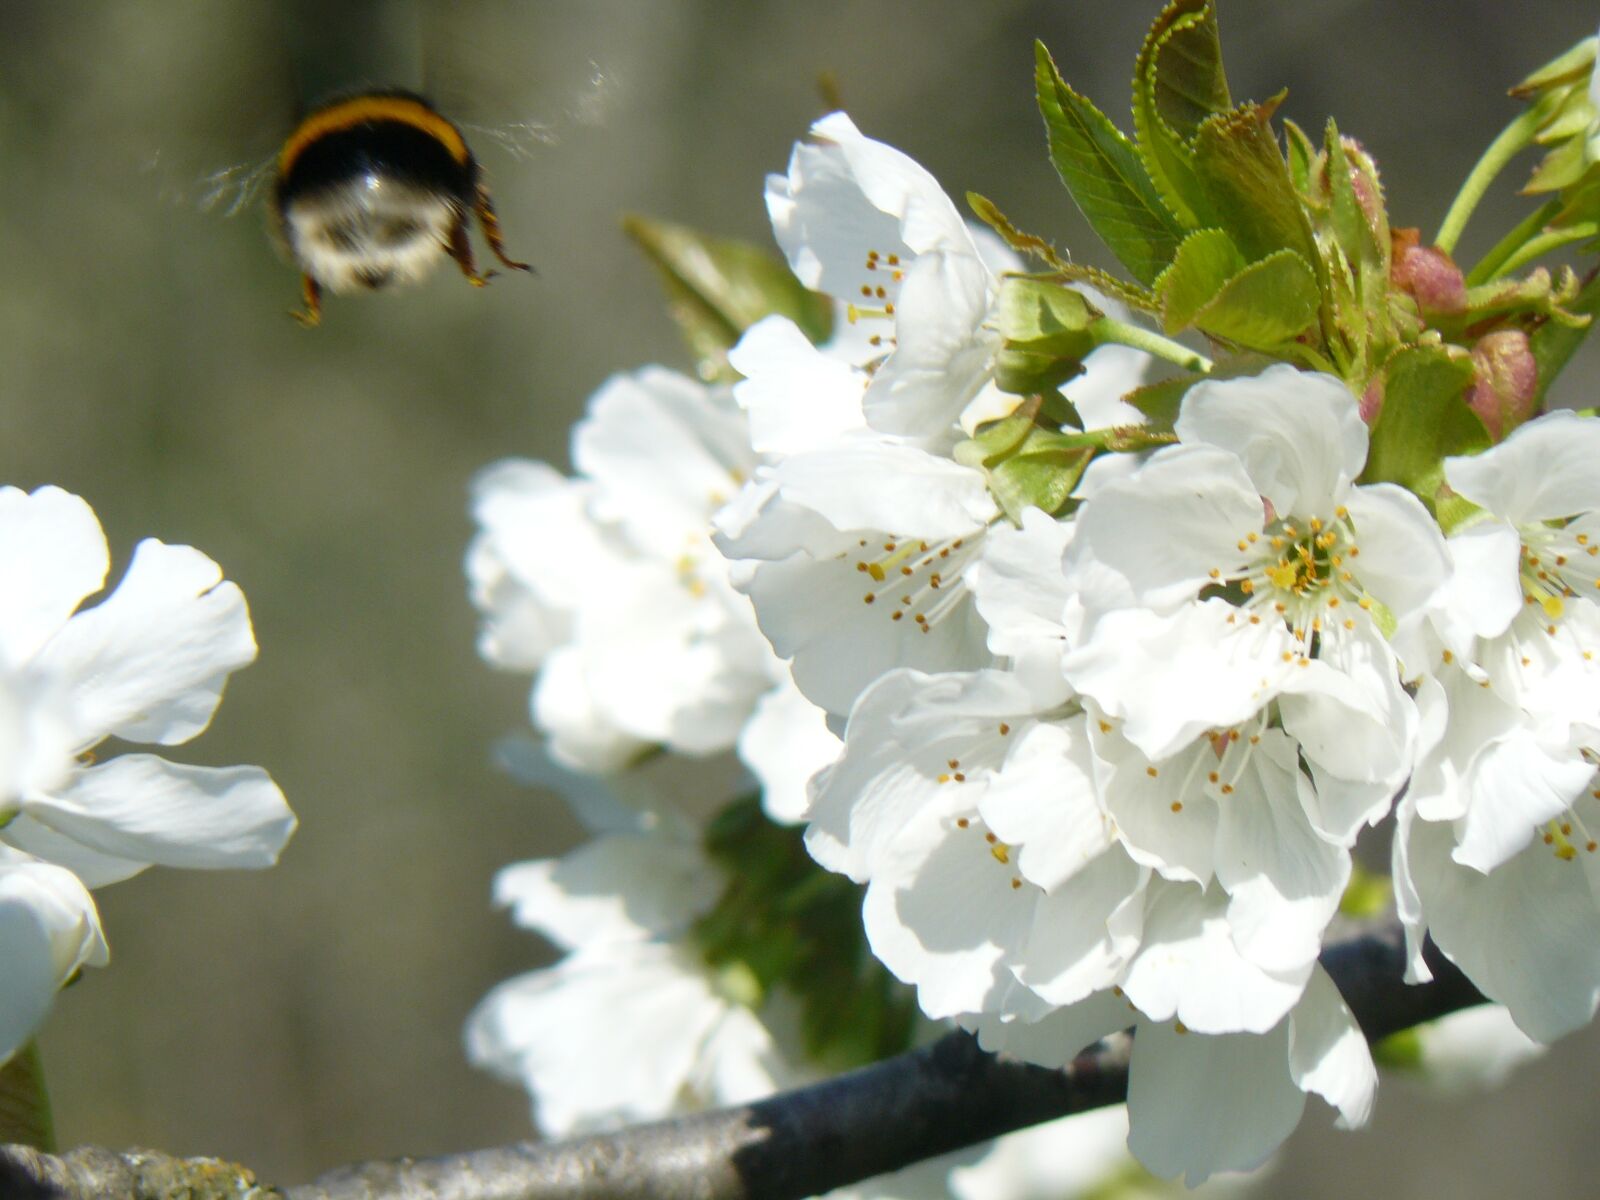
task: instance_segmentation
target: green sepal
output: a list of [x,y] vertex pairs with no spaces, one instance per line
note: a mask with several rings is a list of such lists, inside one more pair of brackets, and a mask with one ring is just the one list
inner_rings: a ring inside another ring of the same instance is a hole
[[1025,396],[1052,389],[1083,371],[1082,361],[1097,345],[1089,326],[1104,315],[1079,293],[1052,280],[1013,275],[1002,278],[995,310],[1003,345],[995,358],[995,380],[1001,390]]
[[1181,243],[1171,263],[1157,280],[1154,290],[1161,303],[1162,326],[1166,333],[1173,334],[1194,325],[1196,316],[1246,264],[1246,260],[1226,232],[1219,228],[1192,232]]
[[[1537,366],[1538,390],[1534,411],[1542,411],[1544,398],[1552,381],[1557,378],[1589,333],[1592,323],[1580,326],[1551,321],[1536,325],[1529,335],[1531,349]],[[1595,275],[1584,283],[1577,295],[1562,307],[1573,316],[1591,316],[1600,311],[1600,275]]]
[[[1334,121],[1330,117],[1325,130],[1323,169],[1328,201],[1328,223],[1346,258],[1363,277],[1376,268],[1387,279],[1392,246],[1382,200],[1382,191],[1375,167],[1365,155],[1354,163]],[[1373,192],[1371,199],[1377,210],[1376,220],[1370,216],[1357,194],[1353,176],[1358,173]]]
[[1148,289],[1092,266],[1076,263],[1058,253],[1047,240],[1018,229],[990,200],[978,193],[969,191],[966,196],[970,209],[1014,250],[1039,258],[1054,269],[1056,278],[1061,282],[1086,284],[1141,311],[1156,312],[1156,300]]
[[1316,323],[1320,298],[1315,275],[1305,260],[1292,250],[1282,250],[1248,266],[1232,278],[1195,316],[1195,324],[1209,335],[1248,348],[1266,351],[1281,348],[1308,330]]
[[1170,432],[1175,425],[1183,397],[1191,387],[1208,377],[1195,373],[1186,373],[1175,377],[1144,385],[1123,396],[1122,400],[1143,414],[1149,423],[1148,428],[1157,431]]
[[1585,38],[1528,76],[1509,91],[1510,96],[1523,98],[1558,87],[1586,81],[1596,62],[1597,38],[1591,36]]
[[1443,459],[1448,456],[1475,453],[1489,446],[1490,437],[1480,418],[1465,404],[1464,395],[1475,375],[1470,353],[1458,347],[1439,344],[1405,346],[1394,352],[1383,365],[1383,405],[1373,428],[1362,482],[1393,482],[1408,488],[1432,508],[1443,480]]
[[1560,143],[1547,153],[1536,166],[1523,190],[1524,194],[1537,195],[1566,189],[1581,180],[1589,165],[1585,140],[1573,136]]
[[728,885],[715,906],[695,925],[694,936],[726,996],[756,1009],[778,988],[798,998],[801,1032],[807,1056],[813,1064],[835,1070],[860,1065],[900,1052],[910,1045],[916,1011],[913,993],[889,974],[870,954],[860,919],[861,889],[844,877],[824,871],[806,853],[801,830],[776,825],[766,818],[756,797],[735,801],[711,820],[704,835],[707,854],[727,869]]
[[1207,194],[1195,175],[1191,143],[1203,120],[1232,106],[1221,59],[1219,34],[1212,0],[1173,0],[1156,18],[1143,43],[1135,65],[1133,111],[1138,150],[1158,194],[1183,227],[1194,228],[1215,223]]
[[623,219],[624,230],[640,246],[657,269],[667,293],[668,309],[695,359],[697,372],[706,381],[738,379],[727,359],[727,352],[749,327],[770,314],[789,316],[814,344],[827,340],[832,328],[832,306],[828,298],[805,289],[778,255],[753,243],[710,236],[686,227],[631,214]]
[[1097,447],[1082,440],[1083,436],[1034,428],[1014,451],[987,469],[989,489],[1008,518],[1014,522],[1020,522],[1022,512],[1032,505],[1053,516],[1065,509],[1087,466],[1097,452]]
[[1422,1070],[1425,1065],[1425,1054],[1420,1034],[1416,1028],[1410,1028],[1389,1035],[1372,1044],[1373,1063],[1386,1069],[1413,1072]]
[[1393,903],[1394,887],[1389,877],[1369,870],[1358,863],[1353,863],[1350,876],[1340,900],[1338,912],[1343,916],[1355,920],[1374,919],[1387,913]]
[[1003,418],[981,425],[970,438],[958,443],[952,450],[952,458],[961,465],[982,469],[990,466],[1017,450],[1036,427],[1040,406],[1035,398],[1024,402],[1015,412]]
[[1046,127],[1051,160],[1072,198],[1096,232],[1138,282],[1148,286],[1173,257],[1182,229],[1164,204],[1134,146],[1091,102],[1077,94],[1063,81],[1043,43],[1036,43],[1036,98]]

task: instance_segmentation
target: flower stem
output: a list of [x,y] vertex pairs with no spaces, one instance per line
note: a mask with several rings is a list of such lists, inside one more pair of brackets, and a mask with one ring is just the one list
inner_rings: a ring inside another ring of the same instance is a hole
[[1548,232],[1532,238],[1508,258],[1500,268],[1498,274],[1508,274],[1543,255],[1568,244],[1593,238],[1599,230],[1594,222],[1585,222],[1578,225]]
[[29,1039],[0,1070],[0,1143],[25,1144],[47,1153],[54,1153],[56,1147],[52,1113],[36,1040]]
[[1115,343],[1146,351],[1154,356],[1173,363],[1184,369],[1204,374],[1211,372],[1214,366],[1212,360],[1171,339],[1144,328],[1121,322],[1109,317],[1101,317],[1089,327],[1098,344]]
[[1471,215],[1493,181],[1512,158],[1529,144],[1547,115],[1541,106],[1536,105],[1526,110],[1508,124],[1489,146],[1471,171],[1454,200],[1435,239],[1435,244],[1447,253],[1452,253]]
[[1506,234],[1465,276],[1468,288],[1492,281],[1508,271],[1506,264],[1562,209],[1559,201],[1551,200],[1538,208]]

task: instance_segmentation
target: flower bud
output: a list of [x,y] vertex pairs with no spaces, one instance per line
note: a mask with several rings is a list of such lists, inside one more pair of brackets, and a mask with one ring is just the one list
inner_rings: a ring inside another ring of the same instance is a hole
[[1478,340],[1471,351],[1476,377],[1466,396],[1468,404],[1481,419],[1496,443],[1533,415],[1537,397],[1538,369],[1527,334],[1521,330],[1508,329],[1488,333]]
[[1423,247],[1420,243],[1420,231],[1415,228],[1404,228],[1393,231],[1391,278],[1397,287],[1413,296],[1424,314],[1451,315],[1462,313],[1467,308],[1467,293],[1464,276],[1448,253],[1434,246]]

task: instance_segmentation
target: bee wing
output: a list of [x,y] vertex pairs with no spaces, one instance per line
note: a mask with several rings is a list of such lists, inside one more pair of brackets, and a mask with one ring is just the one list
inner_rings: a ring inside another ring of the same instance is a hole
[[230,218],[255,205],[275,172],[276,161],[273,156],[253,163],[238,163],[203,174],[195,182],[194,202],[203,211]]

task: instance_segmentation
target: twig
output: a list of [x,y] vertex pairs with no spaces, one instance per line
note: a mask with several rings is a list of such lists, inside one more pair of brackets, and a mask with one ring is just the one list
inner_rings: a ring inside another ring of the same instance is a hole
[[[921,1049],[818,1084],[749,1104],[553,1144],[527,1143],[436,1158],[355,1164],[281,1192],[256,1187],[247,1170],[205,1160],[175,1160],[143,1151],[127,1156],[92,1148],[56,1158],[18,1147],[0,1148],[0,1196],[18,1200],[155,1200],[180,1195],[193,1200],[602,1200],[798,1200],[1053,1118],[1120,1102],[1126,1095],[1130,1038],[1110,1038],[1058,1071],[985,1055],[968,1035],[957,1033]],[[1370,1040],[1483,1001],[1481,995],[1459,971],[1429,946],[1434,982],[1417,987],[1403,984],[1404,950],[1399,928],[1385,926],[1329,945],[1321,958]],[[111,1174],[117,1161],[189,1171],[187,1191],[142,1189],[138,1179]]]

